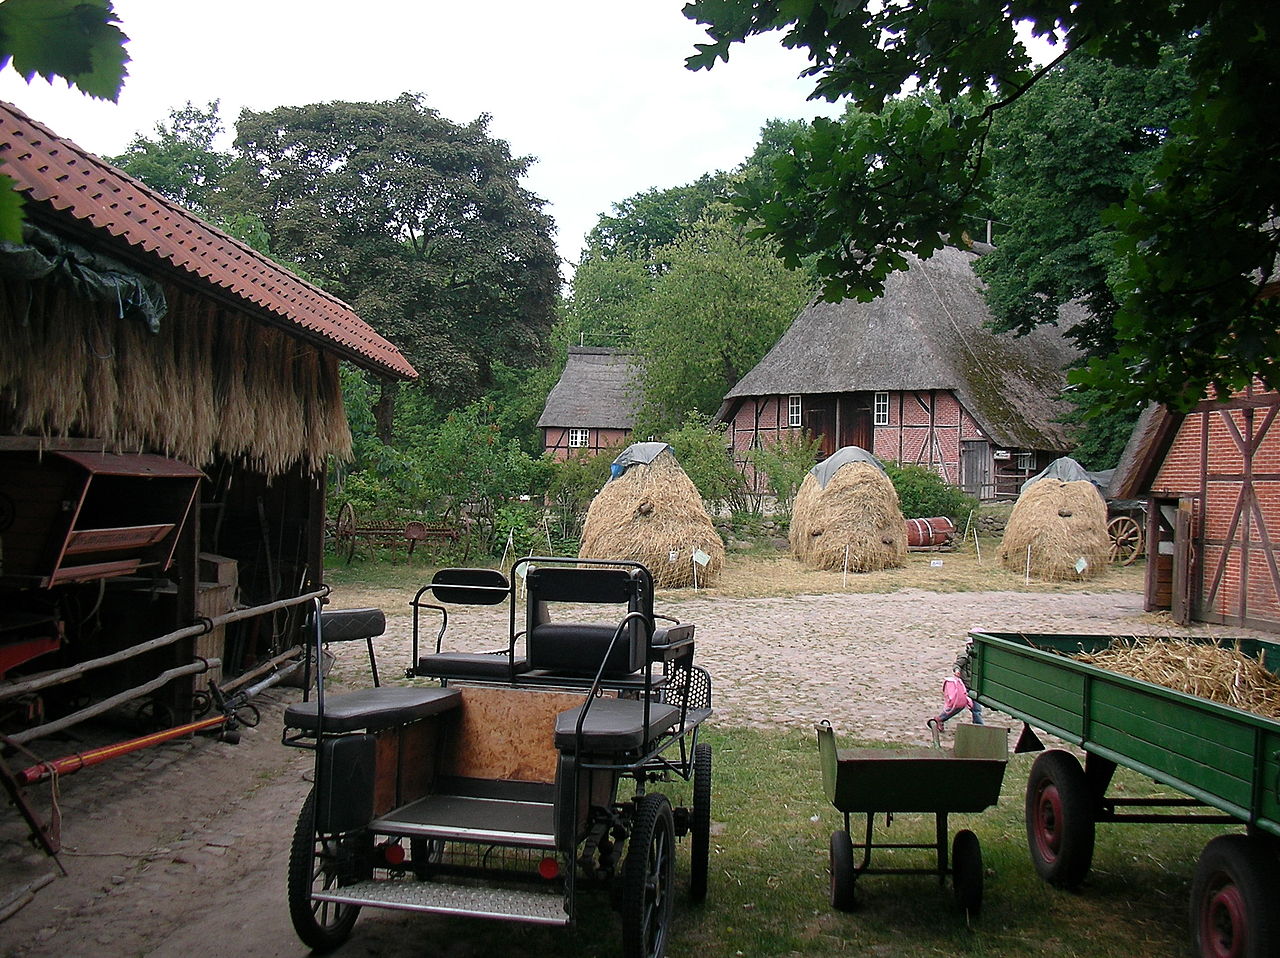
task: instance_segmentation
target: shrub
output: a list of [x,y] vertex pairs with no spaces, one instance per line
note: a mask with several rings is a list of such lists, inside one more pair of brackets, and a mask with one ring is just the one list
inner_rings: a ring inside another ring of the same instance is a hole
[[726,505],[731,512],[750,511],[752,504],[745,478],[735,467],[725,437],[725,426],[712,423],[709,417],[693,411],[681,428],[667,434],[665,440],[670,444],[681,467],[697,487],[710,512],[716,516]]
[[958,529],[962,529],[970,513],[978,508],[978,501],[947,482],[930,468],[921,465],[886,462],[884,466],[887,474],[897,490],[903,515],[907,518],[921,518],[943,516],[950,518]]
[[814,464],[821,445],[820,439],[808,437],[802,434],[788,434],[776,442],[763,443],[761,447],[751,450],[748,455],[755,469],[765,477],[768,490],[776,498],[778,514],[789,514],[792,502],[802,482]]

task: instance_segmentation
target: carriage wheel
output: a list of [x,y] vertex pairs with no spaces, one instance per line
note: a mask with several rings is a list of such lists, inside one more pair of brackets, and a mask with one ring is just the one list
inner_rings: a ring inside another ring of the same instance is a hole
[[972,831],[966,829],[955,833],[952,846],[952,881],[956,902],[971,919],[977,917],[981,909],[984,884],[984,872],[982,855],[979,840]]
[[854,862],[852,843],[848,831],[839,830],[832,833],[829,844],[830,890],[830,904],[834,909],[844,912],[853,912],[856,907],[856,883],[857,873]]
[[624,958],[662,958],[665,951],[673,905],[672,887],[674,880],[674,824],[671,806],[665,795],[654,793],[643,797],[640,802],[623,867],[623,890],[621,904]]
[[1109,521],[1107,528],[1111,541],[1110,558],[1112,562],[1127,565],[1132,564],[1142,552],[1142,530],[1137,521],[1130,516],[1117,516]]
[[701,903],[706,899],[709,865],[712,770],[712,750],[710,744],[700,743],[695,746],[693,756],[693,784],[691,844],[690,883],[689,894],[692,902]]
[[1280,883],[1276,876],[1276,859],[1260,842],[1245,835],[1233,834],[1216,837],[1207,844],[1199,859],[1192,885],[1190,904],[1190,919],[1195,952],[1201,958],[1253,958],[1275,954],[1280,944],[1280,923],[1273,906],[1280,893]]
[[359,854],[362,834],[318,835],[315,829],[315,793],[313,789],[305,801],[297,822],[291,848],[288,871],[287,894],[290,915],[294,929],[301,941],[316,952],[332,951],[347,940],[360,911],[357,905],[312,901],[311,895],[314,890],[327,890],[356,881],[366,869],[368,858]]
[[1027,783],[1025,813],[1028,844],[1034,867],[1042,879],[1057,887],[1074,890],[1082,883],[1091,866],[1095,835],[1095,824],[1089,787],[1079,761],[1066,750],[1056,749],[1043,753],[1034,763]]
[[354,554],[356,534],[356,526],[353,503],[347,500],[340,508],[336,521],[335,532],[338,542],[338,553],[346,559],[347,564],[351,563]]

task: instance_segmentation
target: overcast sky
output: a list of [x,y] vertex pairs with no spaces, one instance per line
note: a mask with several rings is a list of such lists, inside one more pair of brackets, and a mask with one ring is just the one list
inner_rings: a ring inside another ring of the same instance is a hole
[[806,62],[801,54],[783,50],[775,35],[752,40],[712,71],[689,72],[683,62],[705,34],[681,13],[684,0],[450,0],[367,0],[357,3],[322,0],[224,0],[201,4],[155,0],[115,0],[115,8],[129,41],[129,74],[118,104],[91,100],[58,80],[54,87],[37,77],[29,86],[9,68],[0,73],[0,99],[10,101],[59,134],[100,155],[120,154],[136,132],[148,134],[178,106],[220,99],[222,121],[231,130],[240,111],[337,100],[388,100],[406,91],[424,94],[429,105],[456,123],[491,114],[490,134],[508,141],[514,154],[537,157],[525,185],[548,203],[562,257],[575,262],[585,234],[611,205],[644,189],[684,184],[709,171],[732,168],[751,152],[767,119],[834,115],[834,106],[806,99],[812,83],[796,79]]

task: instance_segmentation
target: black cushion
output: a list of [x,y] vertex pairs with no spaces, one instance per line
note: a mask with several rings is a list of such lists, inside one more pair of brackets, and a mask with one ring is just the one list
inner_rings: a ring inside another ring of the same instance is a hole
[[474,653],[456,652],[434,653],[419,657],[416,669],[417,675],[448,678],[466,678],[502,681],[511,679],[513,675],[528,671],[528,663],[524,656],[515,656],[513,669],[508,651],[490,653]]
[[[618,628],[614,625],[587,623],[552,622],[534,626],[526,641],[531,668],[579,676],[595,676]],[[644,666],[643,629],[638,622],[625,630],[609,653],[604,672],[605,676],[616,677],[634,673]]]
[[[680,710],[675,706],[652,702],[649,707],[649,723],[647,735],[644,725],[645,702],[637,699],[596,698],[591,701],[583,727],[584,748],[588,751],[628,751],[640,748],[645,741],[674,726],[680,718]],[[573,751],[577,745],[576,730],[582,705],[558,714],[556,718],[554,740],[556,747],[563,751]]]
[[325,642],[334,642],[368,638],[380,636],[385,632],[385,616],[382,610],[377,608],[323,610],[321,614],[321,629],[322,637]]
[[[324,732],[343,733],[361,730],[374,731],[404,724],[449,710],[460,704],[461,694],[457,689],[433,687],[424,688],[383,686],[359,691],[325,696]],[[295,703],[286,708],[284,720],[287,727],[314,732],[319,728],[317,702],[313,701]]]

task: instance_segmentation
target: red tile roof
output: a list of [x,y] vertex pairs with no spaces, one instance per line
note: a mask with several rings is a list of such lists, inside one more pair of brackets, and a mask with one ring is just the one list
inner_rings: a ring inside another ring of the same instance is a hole
[[417,373],[395,346],[380,336],[345,303],[307,282],[134,179],[33,120],[11,104],[0,102],[0,171],[12,176],[31,200],[43,202],[80,220],[85,227],[107,234],[243,300],[250,312],[267,311],[305,336],[321,340],[361,367],[402,378],[417,378]]

